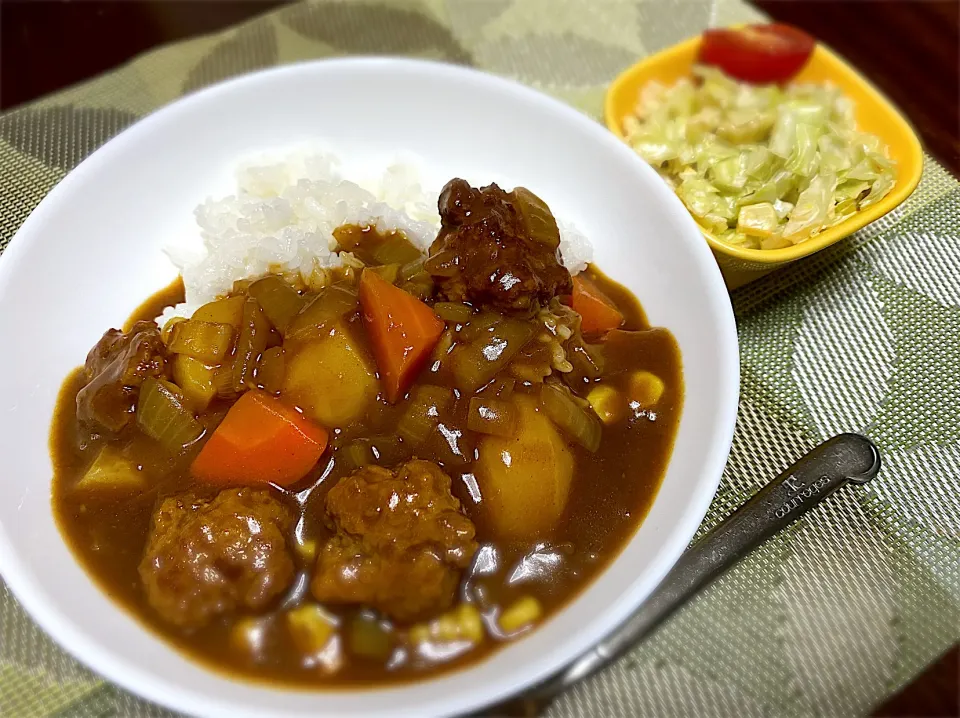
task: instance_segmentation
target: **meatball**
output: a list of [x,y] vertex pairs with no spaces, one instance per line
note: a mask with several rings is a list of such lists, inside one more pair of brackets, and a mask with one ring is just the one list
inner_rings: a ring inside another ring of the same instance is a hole
[[462,513],[460,503],[451,493],[451,479],[434,463],[413,459],[395,473],[376,466],[365,467],[339,481],[329,492],[326,499],[327,512],[336,533],[321,550],[311,588],[315,597],[322,602],[365,604],[400,622],[416,621],[449,608],[453,601],[462,570],[468,566],[477,548],[474,524]]
[[224,490],[211,500],[188,494],[165,498],[155,514],[144,557],[139,567],[148,602],[167,621],[183,628],[199,628],[217,616],[236,610],[261,610],[290,586],[295,574],[294,563],[287,550],[285,538],[294,523],[293,513],[268,491],[241,488]]
[[571,294],[572,280],[559,255],[559,232],[554,218],[542,200],[521,187],[508,194],[495,184],[477,190],[461,179],[453,179],[443,189],[438,204],[442,225],[437,238],[431,246],[427,267],[437,283],[440,295],[447,300],[467,302],[480,306],[489,306],[501,312],[528,313],[556,296]]
[[164,347],[157,324],[147,321],[137,321],[127,334],[113,328],[108,330],[89,353],[85,365],[86,384],[77,395],[77,414],[80,421],[102,432],[117,433],[133,419],[140,386],[146,377],[164,378],[166,370]]

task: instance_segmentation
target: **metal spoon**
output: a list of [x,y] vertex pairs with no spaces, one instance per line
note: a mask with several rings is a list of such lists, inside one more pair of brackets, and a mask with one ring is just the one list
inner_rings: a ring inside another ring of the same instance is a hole
[[825,498],[849,482],[865,484],[877,475],[881,465],[880,451],[866,438],[856,434],[841,434],[820,444],[759,491],[737,510],[688,549],[641,607],[616,630],[559,672],[530,689],[521,697],[481,712],[484,716],[538,715],[554,697],[577,682],[601,670],[623,655],[700,590],[768,539],[817,505]]

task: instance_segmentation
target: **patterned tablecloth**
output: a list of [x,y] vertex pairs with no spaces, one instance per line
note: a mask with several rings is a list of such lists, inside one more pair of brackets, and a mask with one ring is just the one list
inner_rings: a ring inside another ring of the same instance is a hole
[[[742,355],[742,394],[738,426],[726,473],[702,528],[712,526],[768,479],[821,439],[848,429],[872,436],[884,453],[884,470],[868,488],[847,488],[733,570],[612,669],[576,688],[550,708],[549,717],[836,715],[862,714],[907,683],[960,637],[960,268],[960,185],[929,157],[919,189],[900,209],[841,244],[733,293]],[[356,53],[394,53],[468,64],[536,86],[599,119],[606,85],[625,65],[705,28],[759,17],[740,0],[331,0],[287,7],[222,33],[160,48],[113,72],[0,117],[0,251],[43,196],[82,158],[130,123],[189,91],[240,73],[290,61]],[[0,716],[151,716],[168,714],[105,682],[64,654],[37,628],[0,583]]]

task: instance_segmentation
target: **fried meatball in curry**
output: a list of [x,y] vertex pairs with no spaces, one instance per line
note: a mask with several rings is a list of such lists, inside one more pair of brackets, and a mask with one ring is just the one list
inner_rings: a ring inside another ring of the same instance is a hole
[[400,622],[416,621],[452,606],[462,570],[468,566],[477,548],[474,524],[462,513],[460,503],[451,493],[451,479],[435,463],[413,459],[394,472],[375,466],[367,466],[340,480],[327,495],[326,508],[336,533],[321,550],[311,586],[313,594],[321,602],[365,604]]
[[289,587],[295,575],[294,563],[287,549],[286,540],[294,521],[291,511],[268,491],[242,488],[224,490],[212,499],[202,499],[189,494],[165,498],[155,513],[144,556],[138,568],[149,603],[166,621],[184,628],[198,628],[219,615],[239,610],[262,610]]

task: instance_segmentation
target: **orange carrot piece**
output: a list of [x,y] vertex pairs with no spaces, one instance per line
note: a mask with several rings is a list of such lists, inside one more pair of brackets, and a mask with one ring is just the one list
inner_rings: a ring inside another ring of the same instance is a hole
[[445,324],[429,306],[405,291],[391,284],[371,270],[363,270],[359,287],[359,297],[365,326],[370,337],[385,396],[388,402],[393,403],[403,397],[432,351],[444,330]]
[[573,278],[572,308],[582,317],[581,328],[582,332],[586,334],[604,332],[618,328],[624,322],[624,316],[609,298],[585,275],[579,274]]
[[314,467],[326,448],[328,437],[327,431],[278,399],[262,390],[249,390],[233,405],[193,462],[191,468],[192,475],[203,481],[241,485],[263,484],[269,482],[282,486],[290,485],[304,476]]

